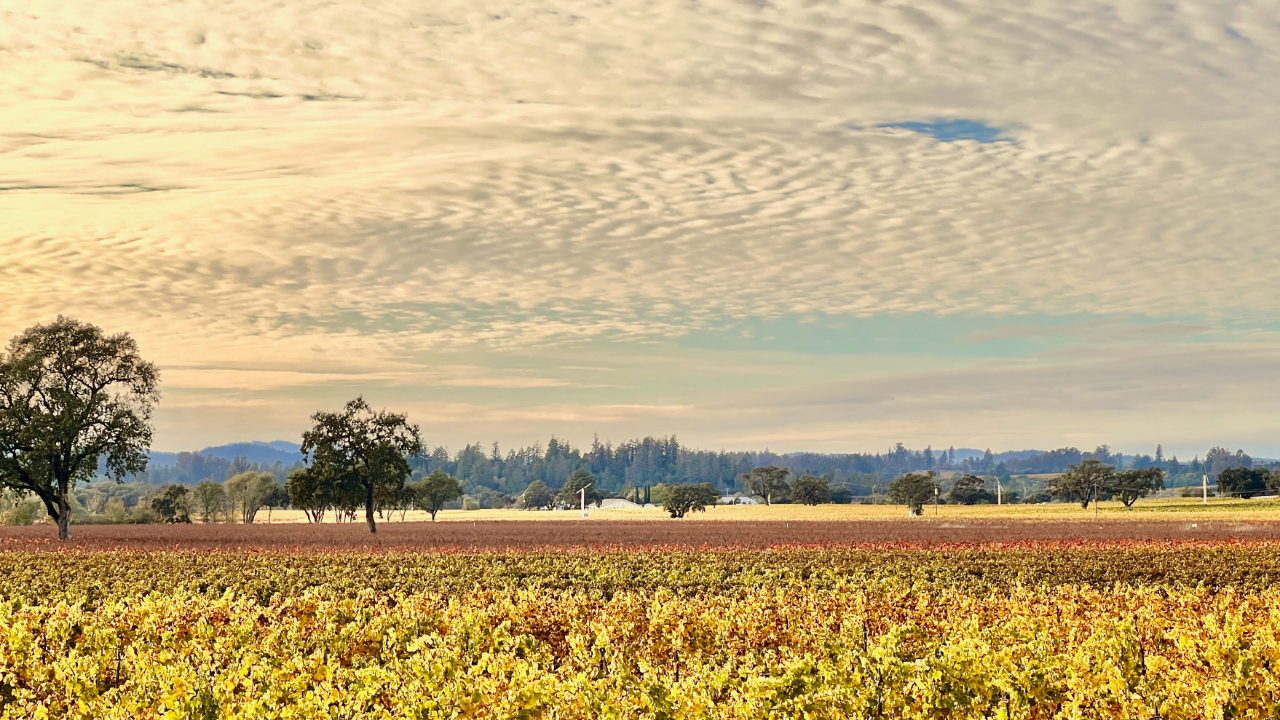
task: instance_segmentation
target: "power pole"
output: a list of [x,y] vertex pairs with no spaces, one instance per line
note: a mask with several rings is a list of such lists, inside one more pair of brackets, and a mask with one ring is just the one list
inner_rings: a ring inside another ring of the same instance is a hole
[[592,483],[587,486],[582,487],[580,490],[581,514],[581,518],[586,518],[587,514],[585,510],[585,490],[592,486],[594,484]]
[[1207,474],[1202,474],[1202,504],[1207,505]]
[[935,485],[935,517],[938,517],[939,499],[940,491],[938,485]]

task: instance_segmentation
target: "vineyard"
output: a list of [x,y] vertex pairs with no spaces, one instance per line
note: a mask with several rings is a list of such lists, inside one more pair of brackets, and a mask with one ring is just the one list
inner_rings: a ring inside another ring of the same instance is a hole
[[470,553],[11,551],[0,555],[0,716],[12,718],[837,718],[1260,718],[1280,715],[1280,546],[1270,541],[985,543],[927,547],[889,543],[873,546],[762,550],[559,550]]

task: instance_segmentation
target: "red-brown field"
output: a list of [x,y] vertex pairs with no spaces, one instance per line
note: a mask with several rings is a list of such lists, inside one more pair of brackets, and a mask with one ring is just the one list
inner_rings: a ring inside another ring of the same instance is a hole
[[1100,523],[1081,521],[934,520],[920,519],[890,521],[670,521],[548,522],[492,521],[435,523],[386,523],[372,536],[363,524],[291,525],[90,525],[73,527],[73,539],[66,544],[56,541],[54,527],[42,526],[0,528],[0,549],[11,550],[232,550],[290,551],[297,550],[444,552],[535,549],[646,548],[699,549],[730,548],[755,549],[785,546],[839,547],[887,544],[931,545],[1058,542],[1075,543],[1102,543],[1132,541],[1205,541],[1280,540],[1280,521],[1199,521],[1195,523],[1166,520],[1111,521]]

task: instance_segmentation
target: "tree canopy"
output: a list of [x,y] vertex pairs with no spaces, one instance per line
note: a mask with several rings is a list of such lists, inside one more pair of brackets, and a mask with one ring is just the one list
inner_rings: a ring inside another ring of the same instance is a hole
[[667,511],[672,518],[684,518],[688,512],[704,512],[707,506],[716,504],[720,497],[720,492],[708,483],[688,485],[672,485],[667,488],[663,502],[663,509]]
[[967,505],[996,502],[996,495],[986,489],[986,482],[983,478],[973,475],[965,475],[955,481],[948,494],[948,502]]
[[311,460],[312,482],[330,486],[337,491],[332,494],[340,498],[358,491],[363,497],[366,521],[370,532],[376,533],[375,510],[375,496],[398,494],[411,472],[408,458],[421,454],[423,449],[419,428],[409,423],[406,415],[382,411],[374,411],[361,396],[347,403],[343,410],[337,413],[319,412],[312,416],[313,427],[303,434],[302,453]]
[[1165,472],[1158,468],[1150,468],[1125,470],[1114,474],[1110,489],[1122,502],[1126,508],[1130,508],[1139,499],[1164,488]]
[[805,474],[791,483],[790,490],[790,497],[792,501],[808,505],[815,505],[828,502],[832,499],[829,484],[825,478]]
[[164,487],[160,494],[151,500],[150,507],[160,518],[164,523],[191,523],[188,501],[189,489],[181,485],[172,484]]
[[1271,488],[1280,487],[1280,479],[1272,472],[1259,468],[1249,468],[1241,466],[1234,466],[1223,470],[1218,476],[1218,495],[1233,495],[1246,498],[1261,494]]
[[596,485],[594,477],[591,472],[585,469],[579,469],[571,473],[557,494],[555,500],[557,505],[565,507],[577,507],[584,499],[586,503],[599,505],[605,496]]
[[101,471],[120,482],[126,474],[144,472],[152,439],[151,412],[159,399],[157,367],[141,358],[135,341],[127,334],[105,335],[99,327],[61,316],[53,323],[33,326],[11,340],[6,351],[0,354],[0,486],[36,494],[57,526],[60,539],[70,538],[71,493],[76,483],[88,481]]
[[1067,472],[1049,481],[1046,488],[1048,494],[1066,501],[1080,502],[1082,508],[1087,509],[1091,500],[1098,499],[1101,494],[1114,486],[1115,468],[1093,458],[1089,458],[1069,467]]
[[749,493],[763,497],[767,505],[771,505],[774,499],[789,489],[788,483],[786,481],[790,473],[788,469],[770,465],[763,467],[755,468],[744,474],[741,478],[742,483]]
[[539,480],[534,480],[526,489],[522,497],[523,501],[522,504],[525,509],[549,509],[554,505],[555,499],[555,494],[546,484]]
[[924,503],[934,499],[940,488],[935,479],[935,474],[931,471],[927,473],[909,473],[897,478],[889,484],[887,490],[889,498],[895,503],[908,505],[910,515],[914,516],[922,514]]
[[461,483],[455,478],[440,471],[434,471],[417,483],[413,484],[412,488],[416,506],[430,513],[433,523],[437,514],[447,503],[463,496],[463,489]]

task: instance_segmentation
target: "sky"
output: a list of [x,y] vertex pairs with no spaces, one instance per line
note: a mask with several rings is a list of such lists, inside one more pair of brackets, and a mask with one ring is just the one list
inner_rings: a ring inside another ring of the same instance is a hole
[[0,336],[64,314],[132,335],[163,372],[155,449],[182,450],[241,440],[298,439],[310,416],[362,393],[373,405],[410,413],[429,444],[528,443],[555,435],[575,443],[675,433],[687,446],[869,452],[894,444],[1013,449],[1076,446],[1194,455],[1217,443],[1280,456],[1280,14],[1272,1],[894,0],[451,0],[413,1],[0,0]]

